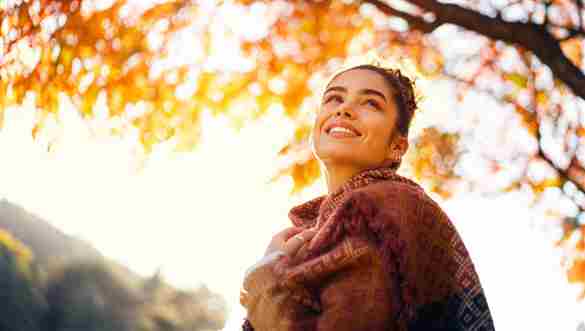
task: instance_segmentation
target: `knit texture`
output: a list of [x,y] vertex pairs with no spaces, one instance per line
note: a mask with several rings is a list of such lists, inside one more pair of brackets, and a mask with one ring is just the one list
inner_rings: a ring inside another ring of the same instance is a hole
[[[302,247],[295,258],[280,260],[278,277],[281,288],[309,288],[314,295],[315,305],[345,298],[368,290],[361,284],[374,267],[353,268],[360,271],[346,277],[356,277],[354,283],[323,276],[339,274],[345,268],[366,256],[372,257],[367,261],[375,261],[379,256],[385,274],[386,293],[363,294],[363,300],[378,300],[387,304],[379,307],[391,307],[390,311],[381,308],[371,314],[385,314],[384,327],[372,326],[369,330],[389,331],[440,330],[482,331],[494,330],[491,314],[480,281],[465,245],[448,217],[417,183],[398,174],[390,168],[382,167],[366,170],[354,176],[340,188],[330,194],[313,199],[291,209],[288,216],[296,227],[317,229],[317,233],[309,243]],[[359,320],[360,314],[351,314],[357,306],[353,303],[347,307],[335,305],[335,311],[340,319],[345,319],[343,325],[351,325],[351,316]],[[317,329],[320,316],[313,314],[316,323],[310,324],[303,320],[304,330]],[[243,330],[255,330],[247,318],[243,326]],[[373,284],[382,280],[371,276]],[[318,327],[322,331],[327,331],[327,327]],[[326,316],[334,321],[335,316]],[[329,292],[323,293],[324,287]]]

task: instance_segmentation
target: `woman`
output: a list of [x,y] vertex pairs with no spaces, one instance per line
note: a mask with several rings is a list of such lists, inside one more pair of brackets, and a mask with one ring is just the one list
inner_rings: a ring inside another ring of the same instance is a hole
[[241,302],[248,314],[243,326],[244,330],[266,331],[309,330],[327,331],[364,330],[494,330],[490,311],[474,266],[464,245],[448,217],[418,184],[395,173],[408,146],[408,131],[416,106],[412,81],[396,70],[370,65],[360,65],[335,74],[326,87],[312,133],[313,151],[324,166],[329,193],[292,208],[288,215],[294,226],[275,235],[268,247],[264,258],[247,272],[241,292]]

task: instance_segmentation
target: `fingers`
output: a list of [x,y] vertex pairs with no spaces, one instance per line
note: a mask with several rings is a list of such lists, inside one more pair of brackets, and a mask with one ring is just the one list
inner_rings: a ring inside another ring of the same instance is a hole
[[314,230],[305,230],[300,233],[289,238],[285,243],[283,249],[286,255],[291,256],[295,254],[304,244],[312,239],[317,232]]
[[241,290],[240,293],[240,304],[245,307],[247,306],[248,300],[248,295],[247,291],[243,290]]
[[288,227],[290,228],[286,228],[278,233],[276,236],[278,236],[284,242],[288,241],[291,237],[303,231],[303,228],[297,227]]
[[265,251],[265,256],[277,250],[283,250],[286,242],[291,237],[303,231],[303,228],[297,227],[288,227],[275,234],[272,238],[270,243]]

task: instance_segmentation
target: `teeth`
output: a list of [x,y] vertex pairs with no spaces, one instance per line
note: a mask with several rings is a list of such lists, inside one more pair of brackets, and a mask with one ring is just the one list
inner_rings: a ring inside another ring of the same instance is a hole
[[342,132],[346,132],[352,134],[354,134],[354,132],[345,128],[341,127],[334,127],[328,131],[330,132],[328,133],[336,132],[334,131]]

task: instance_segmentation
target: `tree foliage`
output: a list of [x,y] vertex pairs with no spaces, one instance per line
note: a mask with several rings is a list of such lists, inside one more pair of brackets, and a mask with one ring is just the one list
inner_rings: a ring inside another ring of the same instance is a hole
[[[99,109],[106,109],[113,132],[123,134],[129,130],[139,131],[140,141],[147,151],[159,142],[175,140],[179,149],[187,150],[196,145],[202,111],[226,115],[240,127],[268,112],[281,111],[298,124],[290,143],[280,153],[286,161],[276,174],[293,176],[295,193],[314,182],[320,175],[319,165],[310,152],[308,144],[312,113],[317,108],[319,84],[346,59],[373,49],[380,57],[393,59],[408,58],[426,79],[452,81],[459,105],[453,111],[468,111],[467,99],[478,95],[496,101],[501,107],[514,113],[527,139],[517,143],[529,146],[503,155],[482,154],[494,176],[504,173],[512,165],[521,169],[500,192],[529,188],[534,194],[536,203],[543,194],[555,189],[571,200],[577,210],[573,215],[557,215],[563,221],[564,235],[559,243],[571,249],[566,261],[570,281],[585,283],[585,228],[582,214],[585,207],[585,155],[583,151],[585,102],[583,2],[579,0],[465,0],[441,2],[435,0],[291,1],[156,1],[152,3],[124,0],[106,2],[69,0],[5,0],[0,3],[0,111],[21,103],[24,98],[33,98],[39,108],[37,125],[30,134],[41,132],[45,119],[57,117],[62,98],[69,97],[87,119],[98,115]],[[430,127],[415,138],[407,164],[416,178],[429,183],[430,189],[448,198],[454,182],[470,180],[457,175],[456,164],[466,152],[462,137],[473,134],[473,128],[454,133]],[[544,175],[533,175],[535,167],[545,167]],[[504,133],[493,131],[491,139]]]
[[46,312],[46,304],[39,290],[33,286],[35,279],[32,273],[32,255],[29,249],[13,237],[7,232],[0,229],[0,288],[2,288],[2,318],[0,318],[0,329],[8,331],[26,330],[27,331],[35,331],[39,330]]
[[120,331],[129,330],[150,331],[219,330],[224,326],[226,313],[225,303],[205,287],[192,291],[178,290],[168,285],[156,275],[148,279],[139,279],[120,266],[104,261],[79,261],[72,263],[68,263],[52,269],[45,292],[49,309],[43,322],[44,330],[71,330],[78,329],[100,331]]

